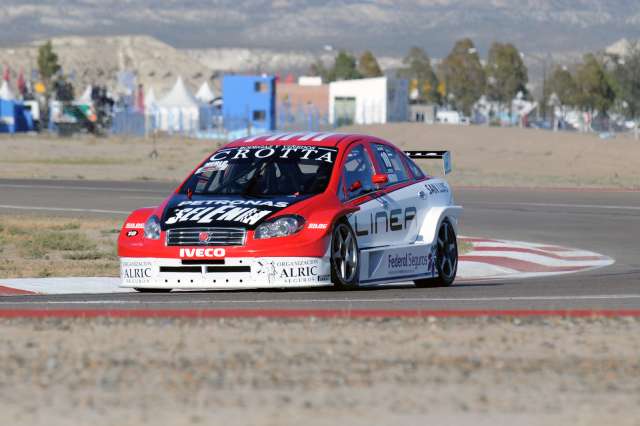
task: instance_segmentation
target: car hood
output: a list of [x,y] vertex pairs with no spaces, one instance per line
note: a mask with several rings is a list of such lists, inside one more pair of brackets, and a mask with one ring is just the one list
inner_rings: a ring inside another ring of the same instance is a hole
[[299,202],[313,197],[313,195],[303,196],[284,196],[256,197],[237,195],[194,195],[190,198],[183,194],[175,194],[167,203],[164,209],[161,220],[163,229],[206,227],[238,227],[248,229],[253,229],[273,215]]

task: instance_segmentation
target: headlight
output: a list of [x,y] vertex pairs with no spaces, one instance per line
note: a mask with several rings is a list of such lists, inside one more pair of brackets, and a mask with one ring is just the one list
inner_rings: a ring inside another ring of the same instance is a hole
[[262,223],[256,229],[254,235],[254,239],[264,239],[291,235],[301,230],[304,226],[304,219],[300,216],[284,216]]
[[146,222],[144,226],[144,237],[148,239],[156,240],[160,238],[161,228],[160,221],[157,216],[153,215]]

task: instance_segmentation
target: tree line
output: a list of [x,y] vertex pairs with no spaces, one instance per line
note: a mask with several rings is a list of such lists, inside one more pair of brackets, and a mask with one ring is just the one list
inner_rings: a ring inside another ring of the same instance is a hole
[[[508,107],[519,92],[527,99],[533,99],[527,88],[529,81],[528,69],[523,60],[524,56],[513,44],[496,42],[491,45],[485,62],[481,61],[478,51],[470,37],[456,42],[449,54],[435,66],[424,49],[412,46],[402,61],[403,65],[396,73],[397,77],[409,79],[412,100],[419,103],[428,103],[448,106],[469,115],[474,104],[484,95],[489,100]],[[633,119],[640,117],[640,45],[634,44],[625,57],[607,54],[585,54],[581,62],[566,66],[552,66],[549,76],[545,73],[542,93],[538,100],[543,110],[550,104],[575,108],[587,112],[599,112],[604,114],[613,111]],[[383,75],[377,60],[371,51],[366,51],[358,58],[342,49],[337,54],[331,67],[326,67],[320,60],[313,64],[310,71],[328,81],[375,77]]]

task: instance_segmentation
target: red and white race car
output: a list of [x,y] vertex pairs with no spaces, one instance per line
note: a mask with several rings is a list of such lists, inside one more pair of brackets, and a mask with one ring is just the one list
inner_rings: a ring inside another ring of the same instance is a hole
[[144,291],[169,291],[173,289],[219,289],[286,288],[334,285],[340,288],[353,288],[359,285],[412,281],[419,286],[448,286],[455,280],[458,258],[456,234],[458,216],[463,208],[454,205],[451,189],[445,180],[426,175],[410,158],[443,158],[446,174],[451,168],[449,152],[443,151],[417,151],[403,152],[387,141],[367,135],[327,133],[288,133],[243,138],[222,147],[202,162],[182,184],[158,207],[137,209],[126,220],[119,236],[118,245],[121,267],[122,286]]

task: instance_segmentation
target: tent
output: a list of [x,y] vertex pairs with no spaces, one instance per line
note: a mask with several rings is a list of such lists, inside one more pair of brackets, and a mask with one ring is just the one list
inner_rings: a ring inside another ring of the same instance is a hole
[[90,104],[92,101],[92,86],[88,85],[85,90],[81,96],[77,101],[78,103],[85,104]]
[[209,104],[212,103],[215,98],[215,97],[207,81],[205,81],[200,87],[195,96],[197,100],[203,103]]
[[146,114],[150,114],[153,109],[157,107],[157,103],[154,89],[150,88],[148,92],[147,92],[144,100],[145,102],[145,110]]
[[181,77],[179,77],[174,86],[165,97],[156,102],[155,114],[156,129],[170,132],[191,133],[197,131],[199,126],[199,102],[187,89]]
[[8,84],[7,80],[3,80],[2,86],[0,88],[0,100],[11,101],[15,100],[15,97]]

